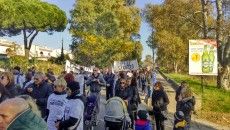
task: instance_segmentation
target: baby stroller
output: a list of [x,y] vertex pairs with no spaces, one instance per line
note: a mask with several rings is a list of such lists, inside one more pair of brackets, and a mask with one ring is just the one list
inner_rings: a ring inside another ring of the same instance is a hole
[[97,97],[95,95],[91,95],[87,97],[86,105],[84,115],[84,124],[86,128],[86,130],[92,130],[95,125],[96,127],[96,117],[97,119],[96,114],[96,109]]
[[121,98],[117,97],[113,97],[113,98],[108,99],[105,108],[105,114],[104,118],[105,126],[105,130],[127,130],[131,121],[129,115],[127,111],[127,108],[125,103]]

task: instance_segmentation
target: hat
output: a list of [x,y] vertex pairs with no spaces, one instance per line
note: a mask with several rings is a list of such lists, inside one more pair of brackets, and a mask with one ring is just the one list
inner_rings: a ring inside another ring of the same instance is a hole
[[174,118],[177,120],[180,120],[178,121],[184,120],[184,113],[182,111],[178,111],[174,114]]
[[74,81],[67,83],[67,87],[73,92],[79,91],[80,90],[80,86],[78,82]]
[[140,110],[139,109],[138,114],[139,119],[147,119],[148,117],[148,112],[145,110]]

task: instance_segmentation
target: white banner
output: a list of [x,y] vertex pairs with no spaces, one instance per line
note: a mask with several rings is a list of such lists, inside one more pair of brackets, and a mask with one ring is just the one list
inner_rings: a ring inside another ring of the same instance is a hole
[[134,60],[130,61],[114,61],[114,71],[126,71],[135,70],[139,69],[139,68],[137,60]]
[[69,60],[66,60],[65,69],[65,70],[68,74],[71,70],[72,71],[75,73],[80,69],[81,66],[84,70],[85,71],[89,72],[93,72],[93,71],[92,67],[88,67],[82,66],[75,64],[71,64]]
[[217,75],[218,73],[217,52],[217,44],[216,40],[206,39],[202,40],[189,40],[189,74],[192,75]]

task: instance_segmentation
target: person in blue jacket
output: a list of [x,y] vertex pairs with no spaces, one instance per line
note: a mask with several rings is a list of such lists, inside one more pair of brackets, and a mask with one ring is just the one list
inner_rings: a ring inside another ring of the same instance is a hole
[[136,120],[135,125],[135,130],[153,130],[153,129],[150,123],[150,120],[147,119],[148,115],[148,112],[145,110],[140,110],[139,109],[138,114],[139,119]]

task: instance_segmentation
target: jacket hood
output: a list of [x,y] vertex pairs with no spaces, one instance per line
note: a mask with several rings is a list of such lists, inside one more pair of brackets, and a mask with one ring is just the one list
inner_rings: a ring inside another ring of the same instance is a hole
[[33,113],[31,109],[28,109],[18,115],[10,124],[7,129],[8,130],[47,130],[47,125],[43,119],[39,117],[35,114]]

